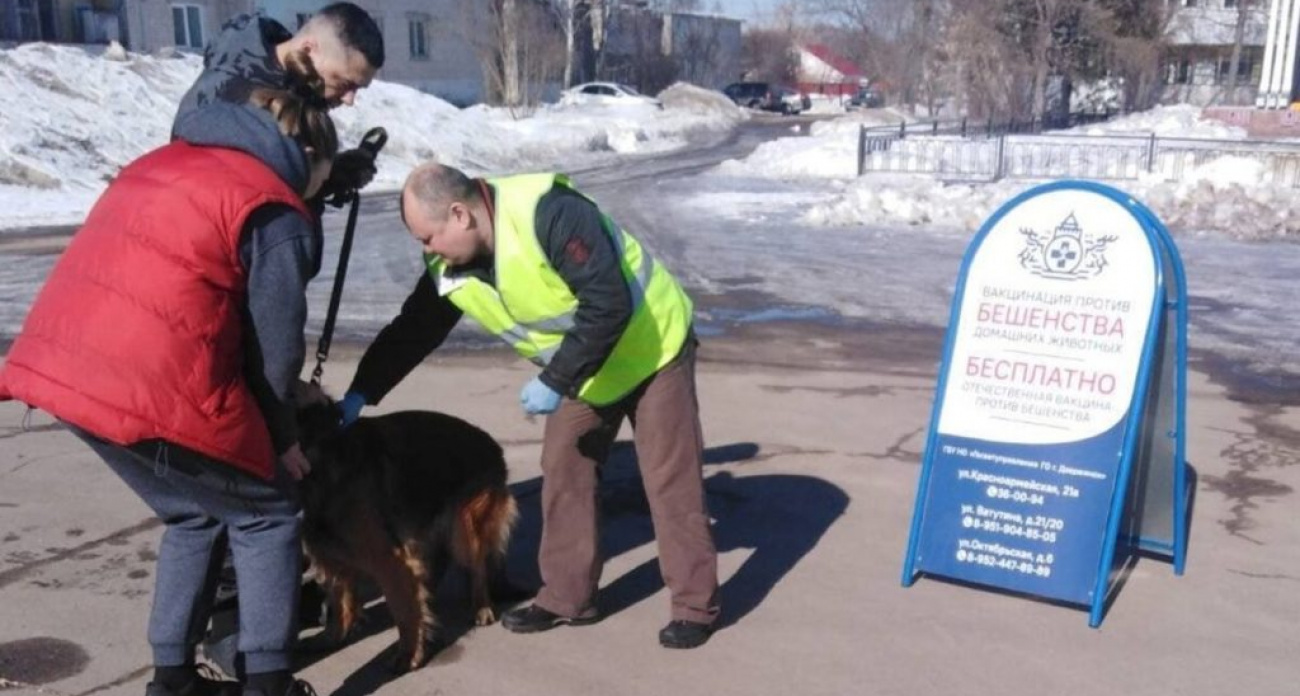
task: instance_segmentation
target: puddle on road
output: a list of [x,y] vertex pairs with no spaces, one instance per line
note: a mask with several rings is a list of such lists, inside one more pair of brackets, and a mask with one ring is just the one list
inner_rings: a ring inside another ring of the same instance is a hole
[[35,637],[0,644],[0,678],[22,684],[38,685],[55,682],[78,674],[84,670],[90,659],[84,649],[76,643],[51,637]]
[[834,310],[824,307],[811,305],[777,305],[745,308],[714,307],[708,309],[706,315],[696,319],[696,328],[702,335],[711,336],[723,334],[729,325],[777,322],[813,322],[831,325],[838,325],[842,323],[841,318]]

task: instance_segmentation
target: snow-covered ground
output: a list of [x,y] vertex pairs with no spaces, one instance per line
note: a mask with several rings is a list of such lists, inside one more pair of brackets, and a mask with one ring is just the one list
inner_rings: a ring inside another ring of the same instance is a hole
[[[0,117],[0,229],[79,222],[115,173],[132,159],[166,142],[177,103],[201,70],[200,58],[185,53],[168,58],[36,43],[0,51],[0,83],[6,85],[7,100]],[[397,189],[412,166],[433,156],[474,173],[504,173],[563,165],[573,167],[600,163],[618,155],[666,151],[682,147],[712,133],[724,133],[749,116],[719,94],[679,83],[659,95],[665,108],[543,106],[528,114],[484,106],[461,110],[437,98],[400,85],[378,81],[358,96],[356,107],[342,107],[333,111],[344,144],[357,143],[369,127],[385,126],[390,136],[371,190]]]
[[[748,308],[748,317],[842,317],[878,322],[943,326],[963,251],[971,235],[994,209],[1036,182],[1025,180],[947,186],[934,176],[854,175],[859,126],[896,124],[906,116],[886,109],[841,112],[826,99],[813,105],[824,121],[791,120],[788,136],[768,141],[741,160],[726,162],[703,174],[638,179],[620,188],[606,176],[577,180],[633,229],[643,220],[663,236],[658,250],[691,290],[701,296],[739,288],[765,307]],[[114,173],[131,159],[166,140],[177,101],[200,69],[197,59],[132,56],[112,61],[78,48],[34,44],[0,52],[0,72],[9,99],[0,111],[0,232],[5,228],[78,222]],[[1193,314],[1192,346],[1220,353],[1259,372],[1300,372],[1292,347],[1300,340],[1300,325],[1289,312],[1292,276],[1300,260],[1300,244],[1261,241],[1288,238],[1300,225],[1300,198],[1293,189],[1267,185],[1258,159],[1233,155],[1208,162],[1179,185],[1146,180],[1118,184],[1152,207],[1174,231],[1188,268]],[[573,170],[616,161],[627,154],[666,152],[725,135],[748,117],[719,94],[680,84],[662,93],[663,110],[542,107],[527,116],[481,106],[464,110],[400,86],[380,82],[362,93],[356,106],[335,110],[346,142],[356,142],[369,126],[384,125],[390,134],[375,188],[396,188],[413,164],[434,156],[477,173],[549,168]],[[365,341],[393,315],[418,273],[418,251],[406,236],[385,230],[357,238],[339,334]],[[0,255],[0,337],[14,336],[56,256],[17,252]],[[1201,119],[1196,108],[1171,106],[1084,130],[1101,138],[1134,133],[1240,140],[1242,131]],[[311,288],[313,331],[320,327],[333,269],[327,267]],[[704,329],[740,319],[715,308],[700,317]],[[329,234],[327,260],[336,258],[337,235]],[[342,223],[334,213],[326,226],[335,231]]]
[[[945,183],[928,174],[870,173],[860,178],[855,176],[859,124],[886,125],[903,117],[883,109],[852,113],[814,126],[811,137],[798,140],[784,139],[765,143],[745,159],[722,164],[715,173],[731,180],[738,176],[804,182],[820,196],[829,190],[836,195],[808,206],[802,219],[813,226],[896,225],[973,230],[1001,204],[1036,181],[1025,179],[1005,179],[991,183]],[[1178,182],[1167,182],[1159,173],[1113,184],[1149,205],[1176,234],[1220,233],[1234,238],[1260,240],[1300,235],[1300,190],[1273,183],[1258,159],[1229,153],[1184,171]],[[1182,105],[1158,108],[1105,123],[1074,129],[1076,134],[1097,137],[1141,135],[1235,141],[1245,140],[1245,130],[1202,118],[1199,108]],[[915,137],[903,142],[923,144],[931,139]]]
[[[142,153],[166,141],[177,102],[200,70],[199,58],[186,54],[164,57],[129,54],[114,55],[78,47],[31,44],[0,52],[0,79],[9,85],[10,100],[0,112],[0,230],[79,221],[118,169]],[[393,83],[377,82],[359,96],[357,105],[334,111],[345,143],[356,143],[368,128],[382,124],[390,134],[372,190],[395,190],[413,165],[433,156],[475,173],[500,173],[554,167],[572,169],[607,162],[620,155],[669,151],[730,130],[749,116],[716,93],[679,84],[659,95],[666,108],[542,106],[527,114],[483,106],[461,110],[437,98]],[[763,144],[750,157],[718,166],[716,174],[731,181],[764,178],[805,184],[814,197],[802,212],[802,221],[813,226],[898,225],[970,230],[1016,192],[1034,182],[1020,179],[974,184],[945,184],[930,175],[871,174],[855,177],[858,126],[892,125],[907,117],[890,109],[843,112],[838,99],[816,98],[812,111],[828,118],[813,125],[810,137],[783,138]],[[1247,240],[1283,237],[1300,232],[1300,198],[1291,187],[1271,185],[1258,161],[1235,154],[1209,161],[1172,184],[1152,175],[1118,185],[1151,206],[1176,233],[1222,233]],[[1201,118],[1195,106],[1163,107],[1078,131],[1094,137],[1139,134],[1231,140],[1244,139],[1243,130]]]

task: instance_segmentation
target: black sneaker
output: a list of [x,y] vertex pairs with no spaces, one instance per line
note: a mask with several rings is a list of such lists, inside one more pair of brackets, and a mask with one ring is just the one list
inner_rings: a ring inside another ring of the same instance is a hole
[[584,626],[598,622],[601,618],[598,612],[593,611],[590,616],[567,617],[554,613],[532,604],[526,607],[512,610],[504,615],[501,622],[503,627],[515,633],[534,633],[549,630],[561,625]]
[[243,692],[240,682],[215,679],[196,673],[194,679],[182,689],[172,689],[162,683],[150,681],[146,687],[146,696],[240,696]]
[[[304,680],[294,680],[282,696],[317,696],[315,690],[309,683]],[[246,688],[243,691],[243,696],[268,696],[259,691]]]
[[698,647],[708,641],[714,631],[712,625],[684,620],[673,620],[659,632],[659,642],[663,647],[677,649],[689,649]]

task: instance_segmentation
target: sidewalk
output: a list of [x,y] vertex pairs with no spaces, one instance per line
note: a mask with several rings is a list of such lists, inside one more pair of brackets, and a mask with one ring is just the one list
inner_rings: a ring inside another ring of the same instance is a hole
[[[1300,413],[1293,409],[1247,409],[1201,375],[1191,376],[1188,453],[1199,479],[1187,574],[1177,579],[1168,563],[1140,560],[1099,631],[1087,628],[1087,612],[926,579],[905,590],[899,582],[933,387],[932,368],[878,362],[865,370],[830,339],[785,336],[705,342],[699,374],[708,462],[705,473],[720,555],[725,627],[700,650],[661,650],[655,634],[668,619],[668,598],[658,577],[649,519],[629,448],[620,448],[603,477],[608,555],[601,601],[608,618],[596,625],[522,637],[495,626],[468,631],[422,670],[390,681],[384,663],[396,632],[387,627],[334,653],[310,655],[300,674],[324,694],[709,695],[1112,695],[1277,696],[1300,694],[1300,532],[1291,495],[1300,482]],[[23,406],[0,404],[0,679],[12,694],[142,694],[150,672],[145,633],[159,528],[143,505],[76,440],[37,412],[25,431]],[[426,407],[459,415],[491,431],[505,448],[522,514],[511,552],[511,572],[519,581],[535,579],[541,422],[522,418],[517,391],[533,372],[528,365],[499,352],[431,359],[395,391],[376,412]],[[340,394],[355,365],[343,359],[327,369],[326,386]],[[38,660],[11,641],[58,639],[24,645],[48,649]],[[368,612],[377,627],[388,626],[382,605]]]

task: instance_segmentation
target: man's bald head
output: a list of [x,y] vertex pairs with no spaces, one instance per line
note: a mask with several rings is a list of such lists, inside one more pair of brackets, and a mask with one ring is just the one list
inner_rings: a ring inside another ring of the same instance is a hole
[[427,255],[440,257],[453,267],[467,265],[492,255],[494,229],[491,211],[477,183],[458,169],[435,162],[428,162],[417,167],[406,179],[401,198],[401,213],[403,222]]
[[469,205],[481,202],[482,197],[473,179],[457,168],[432,161],[420,165],[408,175],[402,196],[404,221],[406,216],[406,206],[408,202],[418,205],[437,220],[445,220],[452,203],[458,202]]

